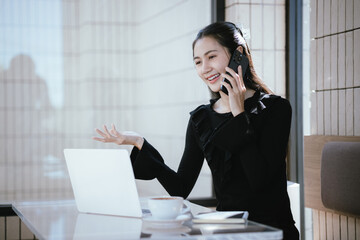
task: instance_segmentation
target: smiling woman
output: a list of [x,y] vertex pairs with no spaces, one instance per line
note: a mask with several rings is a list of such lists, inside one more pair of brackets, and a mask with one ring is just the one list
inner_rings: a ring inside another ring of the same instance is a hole
[[[255,90],[261,90],[267,93],[273,93],[261,80],[256,73],[254,67],[249,49],[244,38],[241,30],[231,23],[224,23],[224,25],[228,24],[228,31],[223,30],[221,24],[213,24],[201,30],[197,36],[193,43],[193,50],[194,60],[198,75],[201,77],[208,86],[213,99],[221,99],[214,104],[214,109],[221,113],[230,112],[230,106],[227,102],[223,103],[224,96],[233,85],[229,85],[230,82],[223,82],[218,80],[228,79],[229,75],[226,68],[229,62],[232,53],[238,50],[245,55],[249,62],[249,67],[246,69],[237,68],[239,69],[232,69],[240,73],[240,72],[245,71],[245,75],[241,74],[239,75],[246,77],[240,81],[236,81],[239,90],[245,92],[245,98],[251,97]],[[240,112],[244,111],[242,104],[244,100],[241,93],[238,97],[233,95],[237,93],[237,88],[235,88],[230,97],[234,96],[234,100],[229,102],[230,103],[239,100],[238,103],[240,109],[233,111],[234,116]],[[217,33],[221,31],[221,35]]]
[[[299,239],[299,234],[294,224],[287,191],[286,164],[285,160],[291,121],[291,107],[288,101],[278,96],[270,94],[271,90],[256,75],[251,59],[250,52],[240,30],[231,22],[217,22],[209,25],[199,32],[193,44],[193,56],[198,75],[214,94],[209,104],[201,105],[191,112],[186,133],[185,149],[177,171],[170,169],[165,163],[161,155],[145,138],[138,134],[117,131],[114,125],[110,131],[105,125],[103,130],[96,130],[100,136],[93,139],[103,142],[112,142],[120,145],[127,144],[134,145],[131,155],[132,163],[136,179],[148,180],[157,178],[170,195],[188,197],[197,180],[205,158],[211,170],[216,197],[218,201],[217,211],[232,211],[245,210],[249,212],[249,219],[283,229],[284,239]],[[244,79],[240,65],[236,70],[241,74],[228,67],[231,53],[237,50],[249,59],[249,67],[245,72]],[[221,89],[222,84],[227,90],[227,95]],[[223,81],[224,77],[228,82]]]
[[196,68],[197,72],[200,77],[208,86],[212,92],[219,92],[221,83],[220,77],[230,59],[230,55],[226,48],[222,46],[214,39],[210,37],[205,37],[197,41],[197,47],[194,51],[194,61]]

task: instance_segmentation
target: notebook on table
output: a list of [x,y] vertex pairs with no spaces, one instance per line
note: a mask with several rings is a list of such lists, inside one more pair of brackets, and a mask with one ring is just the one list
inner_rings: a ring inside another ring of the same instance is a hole
[[124,149],[64,149],[64,153],[77,208],[79,212],[134,217],[142,218],[143,212],[141,208],[133,171],[128,151]]

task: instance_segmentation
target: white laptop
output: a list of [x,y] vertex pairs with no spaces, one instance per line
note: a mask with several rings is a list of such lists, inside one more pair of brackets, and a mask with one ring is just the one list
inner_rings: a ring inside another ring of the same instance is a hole
[[77,207],[79,212],[134,217],[142,218],[142,211],[137,190],[132,167],[128,151],[124,149],[64,149],[64,153],[69,174],[74,194]]

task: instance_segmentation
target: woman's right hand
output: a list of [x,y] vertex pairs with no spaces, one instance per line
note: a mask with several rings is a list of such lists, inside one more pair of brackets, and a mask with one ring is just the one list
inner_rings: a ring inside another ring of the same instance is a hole
[[116,129],[114,124],[113,123],[110,132],[107,128],[105,124],[103,127],[104,131],[102,131],[99,129],[95,129],[95,130],[98,134],[102,136],[103,137],[93,137],[93,141],[94,140],[106,143],[114,143],[120,145],[132,145],[136,146],[140,151],[142,147],[144,142],[144,138],[137,133],[128,131],[122,132],[118,132]]

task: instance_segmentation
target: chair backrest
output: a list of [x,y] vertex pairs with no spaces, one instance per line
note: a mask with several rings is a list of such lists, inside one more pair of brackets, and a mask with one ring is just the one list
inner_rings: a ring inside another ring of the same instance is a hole
[[322,153],[321,166],[321,198],[323,205],[327,208],[337,211],[360,216],[360,142],[329,142],[324,145]]
[[323,204],[321,194],[321,164],[322,154],[325,144],[332,142],[360,142],[360,136],[332,136],[314,135],[309,136],[304,136],[304,183],[305,203],[305,207],[317,210],[339,214],[349,216],[358,217],[359,215],[355,214],[351,214],[340,211],[333,209],[328,208]]
[[359,215],[351,214],[345,209],[348,212],[338,211],[341,209],[334,210],[324,206],[321,195],[321,164],[322,154],[325,144],[329,142],[360,142],[360,136],[334,136],[313,135],[309,136],[304,136],[304,194],[305,206],[311,209],[312,217],[313,239],[339,239],[343,240],[352,239],[360,239],[360,237],[355,237],[359,233],[360,225],[360,220]]

